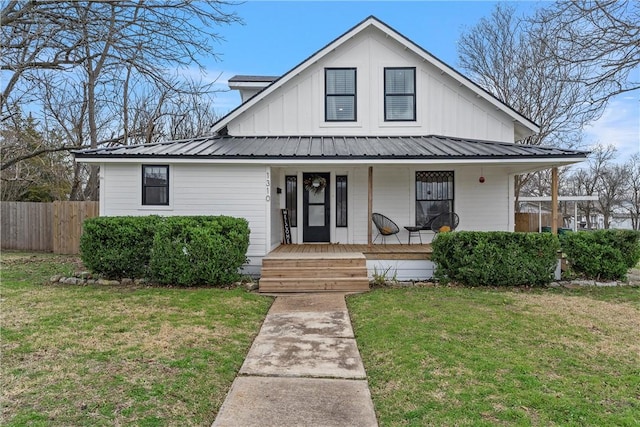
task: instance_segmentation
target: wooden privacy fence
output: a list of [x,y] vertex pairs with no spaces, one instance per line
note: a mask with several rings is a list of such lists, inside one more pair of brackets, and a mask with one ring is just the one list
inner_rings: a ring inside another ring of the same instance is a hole
[[82,225],[85,219],[95,217],[99,215],[99,202],[53,202],[53,229],[53,253],[75,254],[79,253],[80,239],[82,232]]
[[0,207],[1,231],[1,243],[2,249],[12,249],[53,252],[57,254],[78,254],[83,221],[88,218],[99,216],[99,202],[75,202],[59,201],[50,203],[14,202],[1,202]]
[[53,213],[53,203],[13,202],[0,202],[1,228],[1,243],[2,249],[9,249],[28,250],[52,252],[53,250],[52,227]]
[[[539,213],[515,213],[515,232],[539,232]],[[543,227],[547,227],[551,225],[551,213],[543,213],[541,216],[541,224]]]

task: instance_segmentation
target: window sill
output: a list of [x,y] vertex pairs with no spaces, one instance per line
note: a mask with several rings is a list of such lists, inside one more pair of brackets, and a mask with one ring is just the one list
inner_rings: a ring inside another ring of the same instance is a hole
[[379,122],[379,127],[383,128],[386,127],[397,127],[414,128],[418,128],[423,126],[419,123],[415,121],[385,121],[380,123]]
[[145,210],[152,211],[169,210],[173,210],[173,206],[171,205],[139,205],[138,208],[139,211],[147,211]]
[[359,122],[346,121],[344,122],[326,122],[326,121],[321,123],[319,127],[322,128],[362,128],[362,124]]

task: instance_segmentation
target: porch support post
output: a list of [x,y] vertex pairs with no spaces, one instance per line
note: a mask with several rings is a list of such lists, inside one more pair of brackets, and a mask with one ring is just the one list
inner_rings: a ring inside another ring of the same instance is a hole
[[368,242],[367,240],[368,247],[372,247],[372,227],[373,193],[372,194],[373,186],[373,167],[369,165],[368,170],[368,209],[367,224],[368,222],[367,234]]
[[541,233],[542,231],[542,207],[541,209],[542,202],[538,202],[538,232]]
[[552,217],[551,230],[553,234],[557,234],[558,224],[558,170],[557,166],[552,168],[551,193],[551,209]]

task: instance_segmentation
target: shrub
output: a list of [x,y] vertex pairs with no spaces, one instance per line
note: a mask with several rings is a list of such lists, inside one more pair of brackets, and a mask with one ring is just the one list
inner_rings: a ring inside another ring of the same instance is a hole
[[438,234],[432,245],[433,249],[432,259],[436,264],[435,278],[445,281],[449,280],[472,286],[500,286],[539,285],[551,283],[558,260],[557,255],[559,244],[556,236],[544,233],[479,232],[462,232]]
[[239,279],[238,269],[246,262],[246,254],[249,243],[249,229],[246,219],[223,216],[201,216],[197,217],[167,217],[159,225],[153,241],[152,254],[150,264],[151,279],[157,283],[184,286],[208,284],[220,285],[230,283]]
[[618,280],[625,280],[628,269],[636,265],[640,259],[640,232],[628,230],[599,230],[592,232],[585,232],[571,233],[561,236],[561,245],[573,270],[577,273],[593,279]]
[[83,233],[80,240],[80,248],[81,258],[85,266],[92,271],[108,278],[117,279],[125,277],[132,278],[141,278],[147,275],[155,229],[160,220],[159,216],[146,216],[144,217],[98,217],[85,220],[83,226]]

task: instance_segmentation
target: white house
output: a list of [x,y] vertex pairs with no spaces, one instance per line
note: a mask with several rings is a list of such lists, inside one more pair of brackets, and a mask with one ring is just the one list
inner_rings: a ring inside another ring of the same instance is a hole
[[[283,244],[282,209],[288,208],[293,244],[319,243],[365,245],[378,233],[371,226],[371,212],[380,212],[398,224],[401,231],[396,235],[406,249],[409,236],[404,226],[420,225],[440,212],[455,211],[460,217],[459,230],[514,230],[514,178],[517,174],[579,162],[586,158],[586,152],[522,145],[516,142],[540,130],[538,126],[402,35],[374,17],[369,17],[312,55],[281,77],[237,76],[230,80],[230,87],[241,90],[243,103],[212,126],[212,136],[147,145],[105,148],[75,152],[76,161],[100,164],[100,215],[176,215],[221,214],[244,217],[250,222],[251,234],[247,270],[258,274],[263,258]],[[395,270],[402,279],[429,275],[430,268],[424,258],[399,265],[395,254]]]

